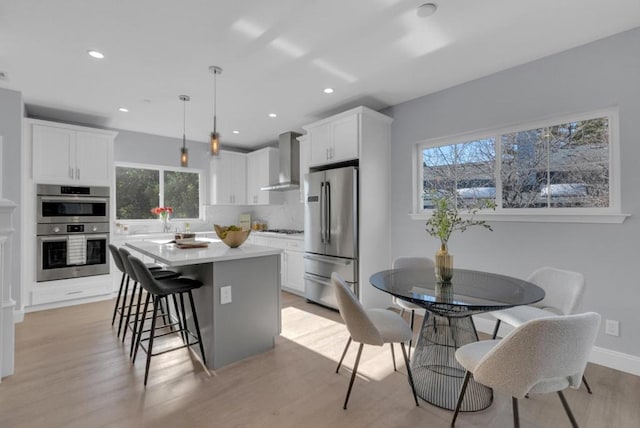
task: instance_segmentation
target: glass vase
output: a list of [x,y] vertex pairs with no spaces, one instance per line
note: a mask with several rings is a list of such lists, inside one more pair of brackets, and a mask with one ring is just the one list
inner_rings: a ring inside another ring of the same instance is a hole
[[159,216],[162,223],[162,229],[163,233],[166,233],[170,231],[169,218],[169,217],[167,214]]
[[435,257],[435,273],[436,279],[440,282],[450,282],[452,278],[453,274],[453,257],[448,251],[447,244],[441,244],[439,251],[436,252]]

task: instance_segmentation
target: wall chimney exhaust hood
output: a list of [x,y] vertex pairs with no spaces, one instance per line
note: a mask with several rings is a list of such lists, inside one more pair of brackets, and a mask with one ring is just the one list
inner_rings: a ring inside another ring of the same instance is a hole
[[290,131],[279,135],[279,179],[278,183],[271,184],[260,189],[266,191],[285,191],[299,189],[300,183],[300,153],[299,142],[297,139],[301,134]]

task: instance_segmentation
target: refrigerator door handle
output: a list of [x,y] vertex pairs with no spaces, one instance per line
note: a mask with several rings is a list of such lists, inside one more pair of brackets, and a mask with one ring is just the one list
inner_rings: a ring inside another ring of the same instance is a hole
[[308,254],[308,253],[304,255],[304,259],[323,262],[337,265],[348,266],[355,262],[351,259],[343,259],[330,256],[325,256],[313,254]]
[[322,181],[320,185],[321,188],[320,193],[320,228],[321,242],[325,244],[325,191],[324,187],[326,182]]
[[325,190],[326,192],[325,202],[326,206],[326,211],[325,217],[326,221],[325,230],[326,238],[326,242],[328,245],[331,241],[331,192],[330,183],[326,182]]

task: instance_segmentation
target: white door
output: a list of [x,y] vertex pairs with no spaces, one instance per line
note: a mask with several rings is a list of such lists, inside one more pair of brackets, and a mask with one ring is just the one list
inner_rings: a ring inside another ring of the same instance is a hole
[[33,125],[33,179],[38,183],[68,183],[73,182],[75,175],[75,131],[54,127],[38,125]]
[[359,139],[358,124],[358,115],[354,113],[354,115],[338,120],[332,124],[332,132],[331,139],[333,148],[331,161],[336,162],[347,160],[358,159],[358,143]]
[[110,185],[111,157],[111,149],[112,137],[105,135],[78,131],[76,139],[76,180],[83,183]]

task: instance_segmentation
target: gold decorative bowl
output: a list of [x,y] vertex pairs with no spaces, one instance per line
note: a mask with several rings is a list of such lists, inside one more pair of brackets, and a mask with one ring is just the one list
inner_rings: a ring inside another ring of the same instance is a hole
[[239,227],[235,226],[238,230],[228,230],[230,226],[225,227],[225,226],[214,225],[215,230],[218,237],[227,245],[231,248],[236,248],[243,244],[246,240],[250,234],[251,230],[242,230]]

